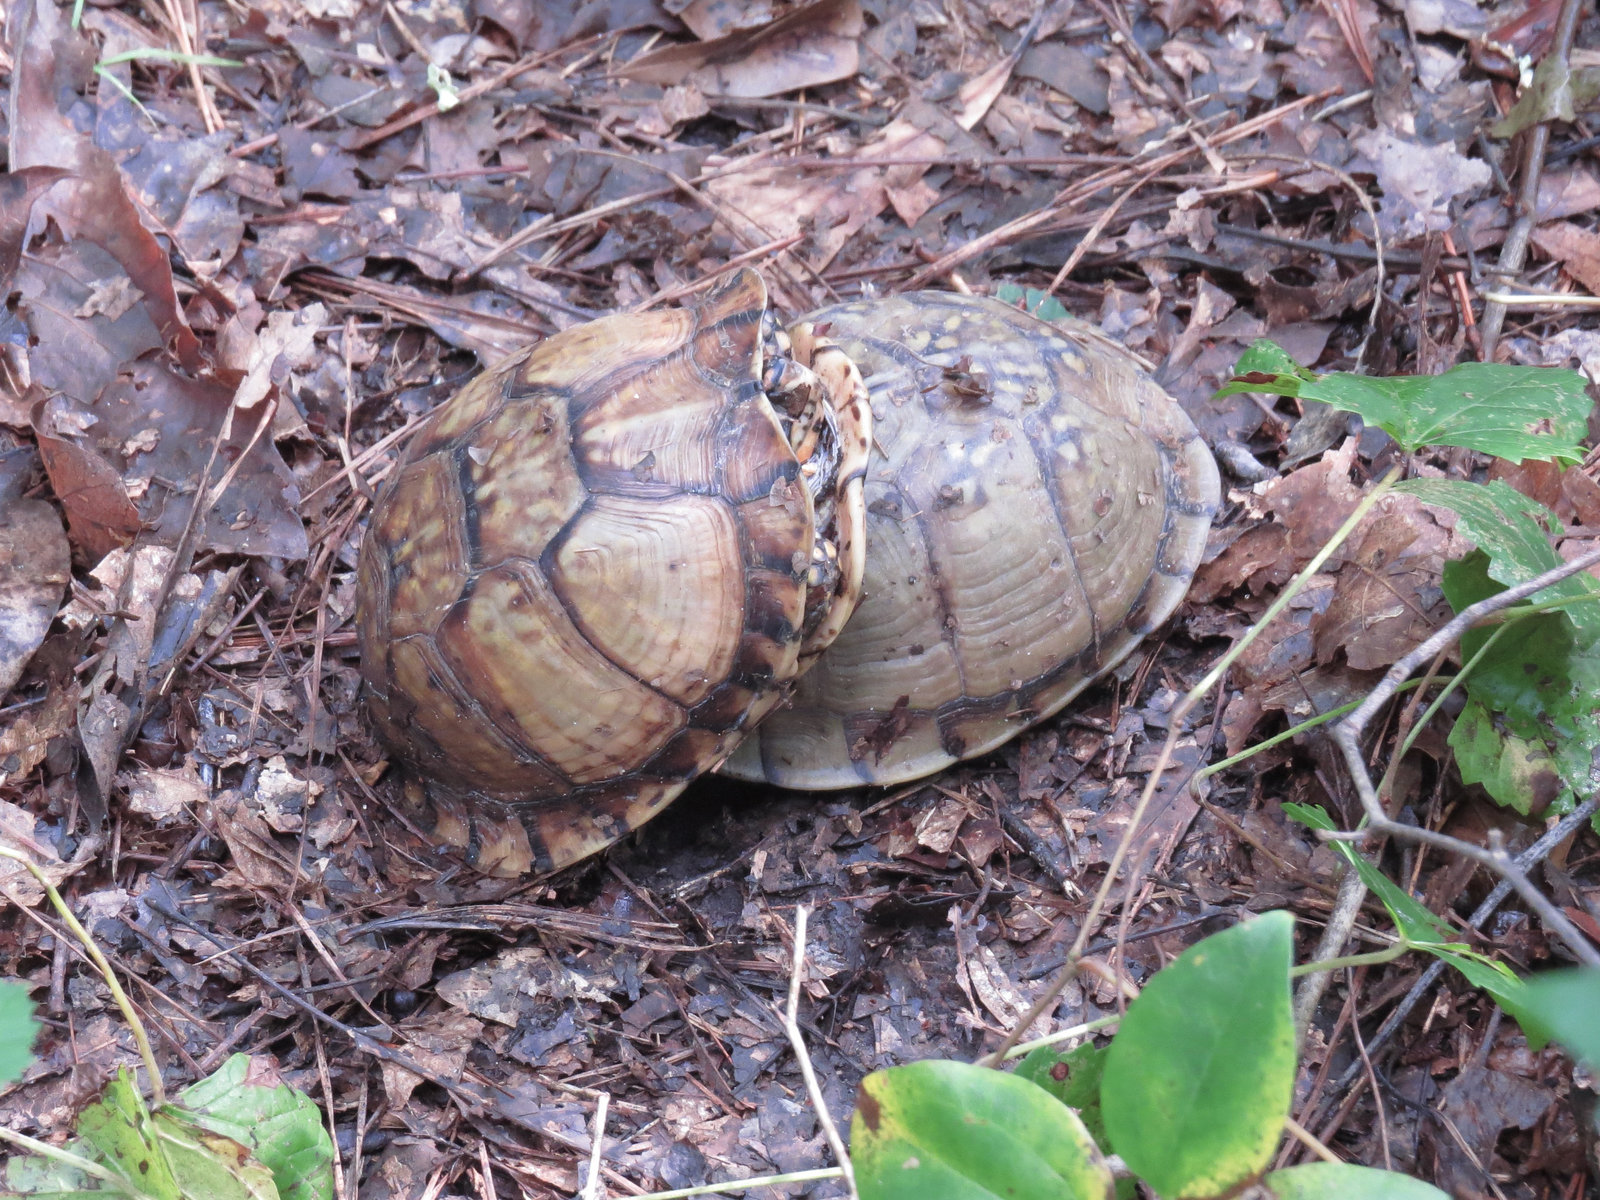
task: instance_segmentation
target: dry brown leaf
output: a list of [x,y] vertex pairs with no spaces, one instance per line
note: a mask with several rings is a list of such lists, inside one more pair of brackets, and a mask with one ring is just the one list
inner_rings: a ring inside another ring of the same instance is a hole
[[1350,666],[1361,671],[1389,666],[1423,641],[1450,615],[1439,586],[1445,561],[1465,553],[1466,546],[1410,496],[1385,497],[1352,537],[1330,603],[1312,623],[1317,661],[1328,664],[1342,651]]
[[648,52],[621,67],[617,73],[627,78],[665,85],[692,83],[705,93],[744,98],[768,97],[853,77],[859,66],[859,38],[864,24],[859,0],[818,0],[755,30],[744,29],[695,45],[675,45]]
[[916,837],[919,844],[939,854],[948,853],[956,838],[958,831],[968,815],[967,806],[955,799],[945,798],[924,811],[919,816],[915,826]]
[[[75,869],[61,861],[53,846],[36,838],[36,818],[31,812],[8,802],[0,801],[0,846],[26,856],[52,885],[58,886]],[[34,907],[44,899],[44,890],[23,864],[10,857],[0,857],[0,894],[22,907]]]
[[700,41],[709,41],[741,31],[757,29],[773,20],[772,0],[692,0],[688,4],[677,11],[676,15]]
[[1537,228],[1532,235],[1535,245],[1551,259],[1561,263],[1566,272],[1579,282],[1592,295],[1600,295],[1600,233],[1569,222],[1550,222]]
[[[484,1030],[482,1023],[462,1013],[446,1010],[404,1024],[401,1031],[403,1053],[436,1077],[454,1081],[461,1080],[469,1052]],[[408,1103],[415,1088],[426,1080],[386,1059],[381,1061],[381,1072],[386,1095],[392,1107],[403,1109]]]
[[97,562],[114,549],[124,547],[142,527],[139,515],[123,485],[120,472],[100,454],[57,431],[55,401],[39,400],[32,407],[32,419],[37,443],[55,495],[67,512],[72,542],[89,562]]
[[61,59],[73,59],[89,48],[83,36],[69,27],[63,9],[48,0],[18,0],[9,16],[16,64],[12,75],[12,126],[10,130],[10,168],[55,167],[71,173],[71,180],[42,198],[44,206],[69,236],[93,241],[117,260],[144,296],[154,324],[188,369],[200,368],[199,344],[178,305],[168,253],[143,225],[114,158],[73,126],[58,106],[58,97],[70,104],[78,100]]
[[200,778],[196,764],[191,761],[180,768],[160,769],[136,764],[131,771],[119,773],[117,781],[125,790],[128,809],[159,823],[177,817],[186,810],[196,810],[209,798],[210,790]]
[[0,785],[26,778],[46,757],[52,741],[71,735],[76,723],[76,697],[74,688],[52,685],[43,703],[26,708],[0,728]]
[[0,699],[10,690],[46,635],[70,577],[71,562],[70,548],[56,509],[45,501],[8,497],[0,491]]
[[35,201],[58,180],[70,174],[65,169],[48,166],[34,166],[0,176],[0,282],[8,287],[18,264],[28,223]]

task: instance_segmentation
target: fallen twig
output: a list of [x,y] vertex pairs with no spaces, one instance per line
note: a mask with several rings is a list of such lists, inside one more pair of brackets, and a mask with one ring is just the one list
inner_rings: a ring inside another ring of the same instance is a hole
[[[1540,121],[1527,131],[1517,201],[1517,215],[1504,240],[1497,265],[1489,275],[1507,282],[1522,270],[1537,217],[1538,197],[1549,136],[1549,122]],[[1579,15],[1583,8],[1578,0],[1563,0],[1548,56],[1554,56],[1563,61],[1569,59]],[[1486,303],[1481,321],[1482,361],[1493,362],[1507,310],[1506,303],[1491,298]]]
[[796,909],[793,954],[788,995],[783,1022],[785,1031],[802,1073],[808,1095],[853,1200],[858,1196],[852,1163],[820,1089],[798,1022],[798,999],[804,972],[806,931],[809,909],[803,904]]
[[[1600,561],[1600,548],[1468,607],[1393,665],[1382,681],[1350,715],[1333,729],[1330,736],[1343,753],[1369,824],[1353,834],[1326,836],[1360,838],[1384,833],[1421,842],[1480,861],[1507,881],[1583,964],[1600,966],[1600,954],[1501,848],[1484,848],[1448,835],[1395,821],[1387,815],[1362,758],[1361,740],[1368,724],[1412,674],[1480,621]],[[1318,962],[1336,958],[1354,926],[1355,916],[1367,891],[1355,871],[1347,872],[1334,908],[1312,961]],[[1312,973],[1302,984],[1296,998],[1296,1026],[1303,1032],[1328,983],[1327,973]]]

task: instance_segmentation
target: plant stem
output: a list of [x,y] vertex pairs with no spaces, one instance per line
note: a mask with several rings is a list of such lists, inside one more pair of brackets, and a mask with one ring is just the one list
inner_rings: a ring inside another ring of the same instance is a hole
[[1321,961],[1309,962],[1291,968],[1289,975],[1293,978],[1319,971],[1329,971],[1366,965],[1379,965],[1394,961],[1417,947],[1401,939],[1386,949]]
[[36,1155],[54,1160],[85,1174],[109,1184],[116,1190],[137,1200],[147,1200],[147,1194],[139,1190],[136,1185],[104,1165],[64,1149],[0,1126],[0,1141],[9,1142]]
[[667,1191],[648,1193],[633,1198],[633,1200],[684,1200],[689,1197],[746,1191],[757,1187],[816,1181],[843,1177],[843,1170],[837,1167],[806,1170],[777,1175],[748,1178]]
[[165,1087],[147,1033],[129,998],[122,988],[109,962],[51,882],[28,856],[5,847],[0,847],[0,857],[9,858],[22,864],[38,881],[63,921],[78,940],[101,973],[133,1035],[150,1081],[151,1103],[154,1108],[166,1103]]

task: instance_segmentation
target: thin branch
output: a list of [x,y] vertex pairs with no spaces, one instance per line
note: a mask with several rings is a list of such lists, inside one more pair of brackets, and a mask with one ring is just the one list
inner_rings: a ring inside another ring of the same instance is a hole
[[[1600,793],[1585,801],[1563,818],[1516,858],[1517,866],[1525,872],[1538,865],[1558,846],[1571,837],[1600,810]],[[1367,1042],[1369,1056],[1378,1052],[1390,1039],[1449,964],[1442,959],[1435,959],[1386,1018],[1378,1030]],[[1513,890],[1511,883],[1503,877],[1465,921],[1465,928],[1476,930],[1489,919]],[[1333,1095],[1341,1094],[1353,1084],[1364,1065],[1358,1061],[1348,1065],[1332,1090]]]
[[[1407,679],[1481,620],[1600,562],[1600,549],[1593,550],[1530,580],[1471,605],[1393,665],[1385,677],[1351,715],[1333,729],[1331,736],[1342,752],[1369,823],[1357,836],[1386,834],[1427,844],[1482,862],[1508,883],[1585,965],[1600,966],[1600,953],[1547,897],[1527,877],[1521,868],[1502,849],[1484,848],[1451,836],[1393,821],[1385,811],[1364,762],[1360,743],[1368,725]],[[1367,891],[1354,871],[1348,873],[1316,954],[1318,959],[1335,957],[1353,928],[1355,915]],[[1298,1026],[1303,1030],[1327,985],[1328,975],[1315,973],[1306,979],[1296,1000]]]
[[[1537,217],[1538,199],[1549,136],[1549,121],[1540,121],[1525,132],[1524,151],[1515,220],[1507,233],[1496,268],[1490,272],[1491,277],[1508,282],[1522,270]],[[1547,55],[1564,62],[1569,60],[1579,16],[1584,7],[1579,0],[1562,0],[1551,47]],[[1481,323],[1482,361],[1492,362],[1508,308],[1504,302],[1492,299],[1486,303]]]
[[[605,1125],[610,1099],[609,1093],[602,1091],[598,1096],[593,1128],[591,1155],[588,1166],[588,1176],[583,1191],[583,1200],[604,1200],[604,1187],[600,1168],[603,1146]],[[487,1179],[487,1166],[485,1172]]]
[[832,1118],[816,1077],[798,1022],[798,1003],[805,962],[806,928],[810,910],[803,904],[796,909],[793,955],[789,991],[784,1017],[784,1028],[801,1070],[808,1094],[853,1200],[858,1196],[851,1160]]

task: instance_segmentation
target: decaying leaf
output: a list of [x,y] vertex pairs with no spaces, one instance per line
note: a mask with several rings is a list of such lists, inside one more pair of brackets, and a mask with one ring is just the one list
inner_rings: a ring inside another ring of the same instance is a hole
[[743,98],[767,97],[854,76],[859,64],[858,41],[864,23],[859,0],[816,0],[758,29],[743,28],[697,45],[670,46],[644,54],[623,66],[619,73],[638,81],[670,85],[692,83],[703,92]]

